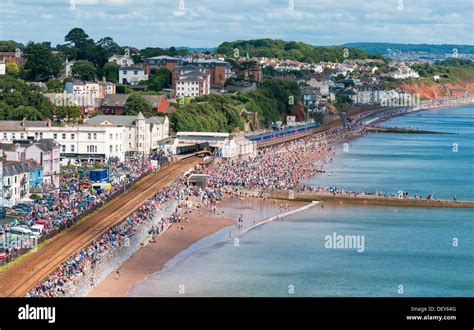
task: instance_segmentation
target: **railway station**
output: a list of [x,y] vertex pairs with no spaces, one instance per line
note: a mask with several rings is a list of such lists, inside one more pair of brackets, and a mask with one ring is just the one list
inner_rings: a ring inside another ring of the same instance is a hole
[[256,154],[257,147],[256,142],[248,139],[242,135],[238,134],[223,133],[217,132],[178,132],[174,136],[158,141],[159,148],[163,151],[165,157],[179,155],[184,155],[199,152],[207,149],[214,156],[226,158],[241,158],[250,157]]

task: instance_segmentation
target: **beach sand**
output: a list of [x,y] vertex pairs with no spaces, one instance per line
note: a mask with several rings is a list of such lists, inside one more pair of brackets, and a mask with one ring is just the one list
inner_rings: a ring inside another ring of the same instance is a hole
[[[308,204],[301,202],[286,202],[248,197],[242,199],[225,197],[215,212],[207,208],[195,209],[190,213],[184,215],[190,220],[175,224],[155,239],[155,243],[149,243],[138,251],[121,266],[119,279],[117,281],[115,272],[110,274],[89,293],[89,297],[126,297],[131,286],[143,280],[148,276],[161,270],[165,264],[194,243],[227,227],[229,228],[229,233],[235,234],[271,217],[285,212],[294,210]],[[243,227],[239,229],[237,224],[241,214],[244,221]],[[181,225],[185,227],[181,230]]]

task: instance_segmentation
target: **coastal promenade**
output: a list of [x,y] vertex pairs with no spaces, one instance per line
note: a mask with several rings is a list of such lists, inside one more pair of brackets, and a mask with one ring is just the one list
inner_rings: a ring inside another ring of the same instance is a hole
[[412,207],[455,208],[474,208],[474,202],[468,201],[460,201],[437,199],[414,198],[408,197],[402,198],[385,196],[358,194],[346,194],[326,192],[305,191],[305,192],[292,192],[280,190],[275,190],[268,193],[269,198],[303,201],[321,201],[342,204],[355,204],[362,205],[385,206]]
[[112,227],[120,223],[135,210],[142,205],[158,191],[176,181],[186,172],[199,163],[202,159],[195,157],[189,157],[167,166],[155,173],[150,174],[136,182],[133,186],[107,203],[82,221],[54,237],[46,244],[35,252],[30,253],[21,261],[12,265],[7,269],[0,273],[0,296],[20,297],[25,295],[32,287],[43,280],[63,263],[66,259],[77,251],[87,246],[94,240],[98,239]]

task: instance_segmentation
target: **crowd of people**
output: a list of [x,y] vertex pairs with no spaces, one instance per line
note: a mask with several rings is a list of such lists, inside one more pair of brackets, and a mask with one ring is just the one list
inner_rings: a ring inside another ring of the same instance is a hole
[[[6,236],[9,229],[15,226],[25,226],[30,227],[36,224],[40,224],[44,225],[43,234],[57,231],[62,227],[73,224],[82,216],[93,208],[100,205],[116,192],[122,190],[143,175],[150,171],[151,167],[149,163],[140,157],[134,158],[127,158],[123,163],[117,158],[110,159],[108,163],[102,163],[98,162],[81,164],[81,166],[66,166],[61,169],[60,185],[58,190],[42,197],[29,205],[30,211],[24,215],[16,217],[15,221],[10,222],[3,224],[0,228],[0,232]],[[116,178],[111,186],[111,190],[105,189],[97,190],[83,187],[83,184],[89,172],[82,173],[81,169],[87,169],[97,167],[110,168],[109,174],[111,179]],[[26,247],[15,244],[9,244],[4,236],[4,244],[9,254]]]
[[205,191],[195,186],[188,186],[184,180],[181,181],[170,187],[161,190],[128,217],[120,224],[110,228],[100,239],[92,242],[88,247],[81,250],[73,256],[71,256],[53,273],[42,283],[38,283],[34,289],[27,293],[27,297],[53,297],[67,294],[70,287],[68,284],[74,283],[74,281],[85,274],[87,270],[93,269],[98,261],[114,249],[127,244],[132,236],[143,227],[145,223],[151,225],[151,231],[157,234],[165,230],[174,223],[178,223],[182,221],[182,217],[176,208],[170,216],[156,219],[159,207],[171,200],[185,201],[190,196],[199,196],[205,205],[209,199]]
[[[184,179],[170,187],[162,189],[123,222],[112,228],[98,240],[93,242],[86,248],[73,255],[42,283],[38,284],[33,290],[28,293],[28,297],[47,297],[64,295],[68,293],[68,283],[72,283],[79,277],[84,275],[87,270],[94,268],[97,262],[112,250],[123,245],[133,235],[142,228],[144,223],[151,224],[151,232],[159,233],[165,230],[174,223],[180,223],[186,218],[183,214],[183,209],[187,210],[186,206],[180,210],[176,209],[169,216],[162,218],[156,223],[157,212],[160,206],[172,200],[184,201],[191,196],[200,196],[201,204],[216,212],[216,205],[225,195],[238,196],[243,188],[304,190],[316,189],[327,190],[327,187],[312,187],[301,185],[303,179],[311,177],[322,170],[323,163],[329,161],[336,144],[349,137],[361,125],[354,121],[349,126],[342,128],[337,128],[321,133],[259,150],[257,155],[251,159],[241,160],[217,161],[209,164],[197,166],[196,172],[208,174],[209,178],[205,189],[187,185]],[[70,199],[60,202],[61,206],[66,207],[79,204]],[[143,171],[128,171],[131,180],[143,174]],[[118,163],[113,163],[112,167],[117,171],[122,166]],[[74,189],[77,183],[73,179],[73,183],[63,182]],[[343,190],[330,188],[329,191],[342,194]],[[97,195],[94,200],[103,200],[106,196]],[[128,169],[141,167],[122,165]]]
[[[202,171],[210,176],[208,183],[210,187],[238,186],[246,188],[277,189],[297,189],[303,179],[314,176],[317,172],[321,172],[324,164],[328,159],[335,147],[336,142],[350,133],[351,127],[333,129],[327,132],[269,147],[259,150],[257,156],[249,159],[223,161],[214,163],[203,168]],[[313,155],[318,155],[318,159],[307,159]]]

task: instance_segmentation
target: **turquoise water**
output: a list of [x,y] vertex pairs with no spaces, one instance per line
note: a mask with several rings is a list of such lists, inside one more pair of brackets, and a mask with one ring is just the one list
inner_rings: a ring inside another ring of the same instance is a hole
[[[198,250],[161,272],[155,274],[131,289],[130,296],[265,296],[362,297],[376,296],[385,297],[414,296],[427,297],[474,296],[474,211],[467,209],[440,209],[350,206],[330,206],[326,204],[323,208],[319,205],[298,214],[256,228],[240,237],[238,247],[230,240]],[[384,124],[388,126],[401,126],[456,133],[452,135],[419,135],[375,134],[366,136],[350,143],[349,153],[339,152],[328,169],[331,176],[314,178],[316,184],[328,184],[360,190],[382,190],[386,192],[405,190],[411,194],[435,192],[435,197],[451,198],[454,193],[461,199],[474,200],[473,184],[473,105],[420,113],[393,119]],[[326,248],[327,236],[338,235],[349,235],[363,238],[363,253],[353,248]],[[458,143],[458,153],[452,153],[452,143]]]
[[308,181],[309,184],[342,187],[352,190],[371,191],[379,190],[388,193],[396,193],[401,190],[406,191],[412,196],[417,193],[425,196],[432,192],[435,198],[453,199],[454,194],[460,200],[474,200],[474,104],[460,107],[420,112],[392,119],[383,123],[384,126],[397,127],[413,127],[423,130],[452,133],[448,135],[442,134],[416,134],[374,133],[349,142],[345,153],[343,144],[338,147],[333,162],[326,167],[327,172]]

